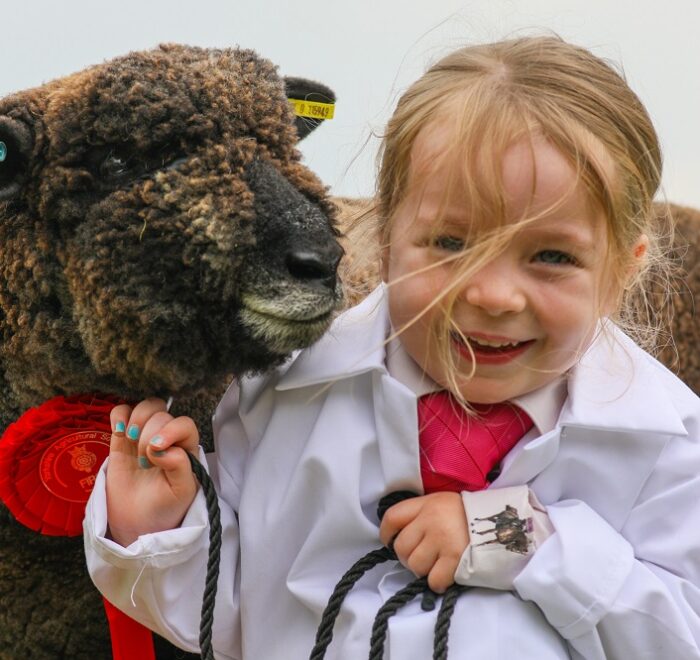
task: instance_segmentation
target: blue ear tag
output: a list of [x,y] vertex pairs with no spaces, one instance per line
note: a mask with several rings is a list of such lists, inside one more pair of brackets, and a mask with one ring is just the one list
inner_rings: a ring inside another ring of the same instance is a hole
[[4,142],[0,141],[0,163],[5,161],[7,156],[8,151],[7,148],[6,144]]

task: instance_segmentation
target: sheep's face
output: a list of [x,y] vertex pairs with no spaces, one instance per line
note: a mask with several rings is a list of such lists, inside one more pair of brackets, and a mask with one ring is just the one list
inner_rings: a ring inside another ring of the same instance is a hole
[[[29,389],[85,389],[77,376],[82,361],[93,371],[94,387],[138,395],[155,391],[177,391],[201,386],[225,373],[241,373],[277,364],[294,349],[311,344],[324,332],[341,297],[335,270],[341,255],[322,186],[299,161],[292,115],[282,82],[271,65],[248,51],[199,49],[168,45],[152,51],[136,53],[0,101],[0,139],[5,145],[5,157],[0,163],[0,197],[7,201],[0,214],[0,323],[7,368],[42,356],[41,375]],[[18,369],[28,379],[28,368]]]

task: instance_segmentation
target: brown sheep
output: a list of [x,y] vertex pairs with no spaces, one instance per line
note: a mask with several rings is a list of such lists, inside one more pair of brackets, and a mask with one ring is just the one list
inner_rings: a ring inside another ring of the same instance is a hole
[[[295,119],[287,97],[332,101],[332,91],[308,80],[280,78],[272,64],[248,50],[191,48],[169,44],[150,51],[134,53],[0,100],[0,434],[29,408],[56,396],[98,392],[136,401],[150,395],[175,395],[175,412],[199,418],[203,432],[228,376],[263,369],[283,361],[293,349],[311,344],[324,332],[343,294],[335,272],[341,253],[324,187],[301,163],[296,141],[320,122]],[[104,611],[84,567],[82,539],[45,536],[18,524],[5,506],[0,506],[0,659],[21,658],[91,660],[111,657]],[[5,465],[0,481],[11,482],[14,467]]]
[[[683,380],[696,393],[700,393],[700,312],[696,311],[700,303],[700,211],[691,208],[674,205],[666,206],[659,203],[657,207],[660,217],[664,218],[668,207],[675,227],[673,245],[674,257],[680,264],[673,286],[671,304],[672,318],[670,328],[671,342],[662,342],[658,358]],[[347,256],[341,263],[340,272],[346,288],[346,304],[353,305],[363,299],[379,282],[378,244],[374,234],[370,199],[335,198],[340,226],[344,233],[343,243]],[[663,297],[660,291],[656,291],[659,298]]]

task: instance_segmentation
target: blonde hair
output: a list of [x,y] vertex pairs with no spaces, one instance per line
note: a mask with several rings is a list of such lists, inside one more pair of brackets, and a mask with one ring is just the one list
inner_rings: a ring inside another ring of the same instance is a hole
[[[652,203],[660,183],[662,164],[660,144],[647,112],[620,72],[588,51],[554,36],[521,38],[459,49],[436,63],[403,94],[387,127],[382,144],[375,210],[379,240],[386,246],[396,212],[411,187],[413,193],[446,158],[459,165],[446,185],[446,198],[455,185],[463,186],[470,207],[464,211],[472,218],[489,217],[489,225],[497,228],[460,255],[463,264],[458,269],[455,286],[433,303],[444,306],[447,325],[457,292],[456,286],[504,248],[519,226],[507,226],[501,166],[506,149],[520,138],[532,143],[534,135],[544,136],[572,164],[589,197],[603,209],[607,221],[608,245],[607,264],[619,295],[619,306],[612,318],[647,349],[654,349],[662,324],[658,302],[654,307],[647,298],[647,282],[653,278],[657,292],[660,282],[669,282],[664,253],[670,237],[670,222],[664,230]],[[417,174],[410,166],[413,147],[420,132],[437,123],[451,131],[450,149]],[[448,347],[448,335],[459,328],[437,328],[444,351],[442,356],[456,379],[454,360]],[[640,267],[632,251],[642,234],[649,238],[648,252]],[[438,213],[436,231],[441,221]]]

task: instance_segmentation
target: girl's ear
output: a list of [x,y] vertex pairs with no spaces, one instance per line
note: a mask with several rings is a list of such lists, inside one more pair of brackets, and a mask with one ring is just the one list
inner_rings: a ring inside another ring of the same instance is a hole
[[649,245],[649,239],[646,234],[642,234],[639,238],[635,244],[633,248],[633,256],[635,260],[636,269],[640,267],[647,253]]
[[[624,276],[624,280],[621,284],[619,295],[621,297],[624,291],[633,280],[642,267],[648,251],[649,245],[649,237],[645,234],[641,234],[640,236],[632,247],[631,252],[632,259]],[[612,306],[613,310],[619,303],[619,299],[616,304]],[[611,309],[609,313],[613,311]]]
[[622,279],[614,278],[610,278],[609,282],[617,282],[608,286],[603,300],[604,302],[602,310],[604,316],[610,315],[617,310],[622,300],[625,291],[633,280],[635,276],[642,267],[648,251],[649,245],[649,237],[645,234],[641,234],[631,249],[631,260],[626,271],[621,275]]
[[649,237],[645,234],[641,234],[637,241],[635,243],[632,248],[632,259],[627,271],[625,274],[625,287],[632,280],[642,267],[648,252],[649,244]]

